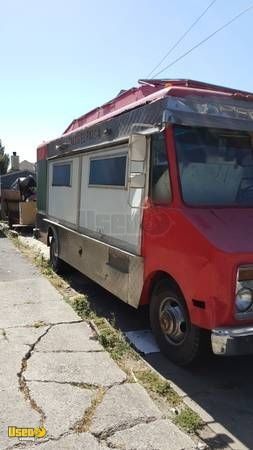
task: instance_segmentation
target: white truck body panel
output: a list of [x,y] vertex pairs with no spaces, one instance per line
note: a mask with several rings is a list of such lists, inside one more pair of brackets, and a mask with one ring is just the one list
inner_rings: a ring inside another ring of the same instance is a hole
[[137,208],[131,207],[129,203],[129,191],[126,180],[126,187],[89,186],[89,176],[90,160],[95,157],[107,157],[119,155],[127,155],[127,173],[128,171],[128,146],[126,146],[95,152],[87,153],[82,158],[82,175],[81,186],[80,209],[80,219],[79,223],[80,229],[99,237],[103,240],[103,236],[111,243],[137,254],[140,254],[140,244],[141,196],[137,202]]
[[[49,170],[48,185],[48,215],[55,218],[55,219],[62,220],[72,225],[76,226],[77,224],[78,193],[79,187],[78,172],[79,174],[79,158],[62,158],[56,161],[49,161],[48,170]],[[52,186],[53,176],[53,165],[64,163],[71,163],[71,186]]]

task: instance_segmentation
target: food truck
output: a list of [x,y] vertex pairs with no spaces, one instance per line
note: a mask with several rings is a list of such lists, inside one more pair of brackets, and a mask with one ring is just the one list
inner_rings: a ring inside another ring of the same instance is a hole
[[72,266],[134,308],[149,304],[151,328],[162,351],[173,361],[183,366],[191,363],[210,347],[216,355],[253,354],[253,94],[238,90],[190,80],[139,80],[139,86],[119,93],[116,98],[73,121],[61,136],[40,146],[37,151],[38,191],[38,227],[47,234],[52,266],[58,272],[63,271],[67,264]]

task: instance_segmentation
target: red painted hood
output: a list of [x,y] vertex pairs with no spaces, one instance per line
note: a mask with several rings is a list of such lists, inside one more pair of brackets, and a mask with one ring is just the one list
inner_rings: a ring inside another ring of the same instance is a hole
[[186,208],[183,212],[193,224],[214,246],[226,252],[233,253],[252,253],[253,258],[253,209],[195,209]]

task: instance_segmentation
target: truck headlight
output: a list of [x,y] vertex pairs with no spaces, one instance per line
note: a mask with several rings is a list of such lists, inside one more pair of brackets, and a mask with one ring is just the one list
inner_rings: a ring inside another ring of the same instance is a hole
[[236,297],[236,301],[235,299],[236,307],[238,312],[244,312],[248,310],[252,304],[253,302],[252,292],[251,289],[247,288],[242,288],[237,292]]
[[235,299],[236,315],[239,318],[243,319],[244,315],[253,314],[253,265],[247,265],[238,267],[237,275],[236,292]]

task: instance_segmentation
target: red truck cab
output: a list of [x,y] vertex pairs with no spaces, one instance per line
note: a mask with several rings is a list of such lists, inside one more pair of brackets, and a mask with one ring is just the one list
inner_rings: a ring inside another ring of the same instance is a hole
[[144,304],[148,301],[145,292],[152,292],[151,298],[150,317],[152,328],[160,347],[171,359],[180,364],[187,364],[197,357],[211,334],[211,343],[214,354],[229,355],[253,353],[253,156],[253,131],[237,129],[230,123],[230,128],[210,126],[182,125],[177,124],[166,127],[162,145],[166,153],[168,168],[167,184],[169,191],[161,201],[152,197],[152,191],[144,210],[143,227],[143,254],[145,258],[145,278],[148,282],[142,300]]

